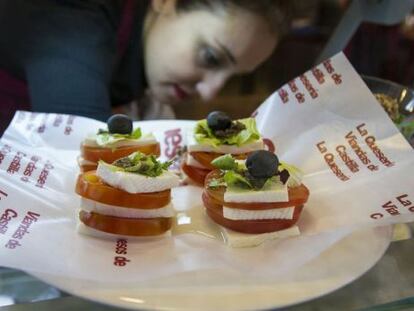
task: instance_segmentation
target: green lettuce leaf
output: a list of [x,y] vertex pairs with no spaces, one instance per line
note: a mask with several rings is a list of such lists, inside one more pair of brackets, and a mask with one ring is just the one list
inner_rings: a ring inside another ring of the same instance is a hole
[[269,190],[274,187],[275,184],[281,185],[280,178],[277,176],[273,176],[269,178],[265,181],[265,182],[261,190]]
[[257,180],[259,179],[249,179],[242,175],[233,171],[227,171],[223,178],[227,186],[234,191],[235,190],[251,190],[255,191],[260,190],[269,190],[275,187],[275,185],[281,185],[281,183],[278,176],[274,176],[266,179]]
[[124,140],[138,139],[141,138],[142,134],[141,130],[138,126],[131,134],[112,134],[106,131],[102,131],[102,130],[98,133],[96,137],[96,141],[99,146],[106,146],[111,145],[119,141]]
[[219,178],[215,179],[211,179],[208,185],[209,188],[217,188],[222,186],[226,186],[226,184],[223,179],[224,178]]
[[223,155],[214,159],[211,163],[214,166],[219,169],[226,170],[237,170],[238,166],[238,165],[234,158],[229,154],[224,154],[226,155]]
[[234,171],[230,170],[226,171],[223,178],[227,186],[230,187],[246,189],[253,189],[253,185],[249,182],[249,180],[242,175]]
[[195,128],[195,132],[194,136],[196,141],[201,144],[205,144],[210,145],[216,147],[220,145],[233,145],[240,146],[251,143],[261,138],[257,129],[256,122],[254,118],[246,118],[238,120],[238,121],[244,124],[247,127],[236,135],[224,138],[219,138],[215,136],[212,130],[208,127],[206,119],[198,121]]

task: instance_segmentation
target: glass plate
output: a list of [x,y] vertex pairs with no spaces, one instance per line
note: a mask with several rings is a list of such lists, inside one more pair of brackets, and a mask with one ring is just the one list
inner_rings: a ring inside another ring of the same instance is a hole
[[34,276],[67,292],[93,301],[130,309],[171,310],[252,310],[284,307],[313,299],[329,293],[355,280],[370,269],[382,257],[390,242],[392,230],[390,226],[366,229],[352,233],[332,246],[317,257],[289,275],[284,275],[277,279],[266,283],[239,275],[237,285],[234,281],[226,278],[226,271],[211,270],[205,271],[194,271],[187,273],[175,275],[143,285],[131,283],[114,282],[109,284],[40,273],[33,273]]

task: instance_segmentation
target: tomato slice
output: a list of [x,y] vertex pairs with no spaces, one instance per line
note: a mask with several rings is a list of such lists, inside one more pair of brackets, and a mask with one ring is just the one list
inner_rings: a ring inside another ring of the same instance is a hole
[[[264,203],[256,202],[248,202],[244,203],[228,202],[225,203],[226,207],[241,209],[259,210],[279,208],[289,207],[302,205],[307,202],[309,195],[309,191],[307,187],[303,185],[293,188],[288,188],[288,193],[289,201],[285,202]],[[208,174],[205,180],[205,190],[215,203],[222,205],[224,204],[224,193],[226,189],[223,185],[223,187],[211,188],[207,187],[211,179],[214,179],[220,177],[220,170],[215,170]]]
[[205,178],[210,171],[211,170],[199,168],[192,166],[183,163],[181,166],[182,171],[197,184],[203,187]]
[[257,234],[276,231],[289,228],[295,224],[298,220],[303,209],[303,205],[295,207],[292,219],[274,219],[266,220],[268,219],[252,220],[233,220],[224,218],[222,205],[218,204],[212,200],[206,192],[203,192],[202,199],[205,206],[207,214],[213,221],[222,226],[238,232],[253,234]]
[[171,190],[169,189],[160,192],[140,193],[133,194],[110,186],[106,184],[97,176],[95,171],[90,171],[79,175],[77,181],[75,191],[81,196],[101,203],[123,207],[143,209],[151,209],[160,208],[168,204],[171,200]]
[[[222,153],[208,152],[191,152],[190,155],[197,161],[208,169],[212,170],[216,169],[211,163],[214,159],[218,157],[223,155]],[[246,159],[248,154],[245,153],[241,154],[233,155],[234,158],[239,159]]]
[[80,170],[82,173],[84,172],[93,171],[91,170],[96,170],[97,168],[97,164],[85,164],[80,166]]
[[111,148],[95,147],[87,146],[83,144],[81,146],[81,155],[85,160],[93,162],[98,162],[100,159],[108,163],[111,163],[120,158],[125,157],[134,152],[139,151],[145,154],[153,154],[158,157],[160,154],[160,147],[159,143],[155,143],[157,144],[152,144],[140,146],[126,146],[118,147],[113,149]]
[[92,212],[89,212],[81,210],[79,214],[79,218],[85,225],[94,229],[108,233],[131,236],[150,236],[162,234],[170,229],[172,225],[172,218],[126,218],[104,215]]

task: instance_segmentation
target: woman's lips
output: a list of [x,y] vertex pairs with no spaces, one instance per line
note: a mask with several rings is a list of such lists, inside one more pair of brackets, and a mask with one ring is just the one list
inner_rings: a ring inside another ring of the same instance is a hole
[[177,84],[173,84],[174,93],[176,97],[180,100],[183,100],[189,97],[189,93],[188,93],[179,86]]

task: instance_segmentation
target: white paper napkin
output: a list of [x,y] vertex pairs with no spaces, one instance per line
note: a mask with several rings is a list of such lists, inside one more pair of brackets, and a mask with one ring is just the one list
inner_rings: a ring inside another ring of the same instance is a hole
[[[313,259],[353,230],[380,225],[414,221],[414,152],[343,55],[339,54],[292,81],[271,95],[254,113],[261,134],[272,142],[280,159],[300,167],[305,173],[304,182],[310,190],[310,197],[298,225],[302,233],[299,237],[269,242],[258,247],[246,249],[232,249],[220,241],[194,234],[188,234],[151,239],[127,241],[126,254],[118,254],[116,242],[79,235],[76,231],[76,213],[80,199],[73,191],[78,171],[76,160],[81,142],[87,133],[92,133],[105,126],[102,122],[75,116],[18,111],[0,142],[0,265],[26,270],[106,282],[145,282],[193,271],[219,270],[224,273],[250,275],[263,280],[275,277],[299,267]],[[195,121],[136,121],[144,132],[153,132],[161,144],[163,158],[172,158],[185,143],[186,133],[191,130]],[[178,212],[196,208],[202,209],[201,187],[185,186],[173,190],[173,202]]]

